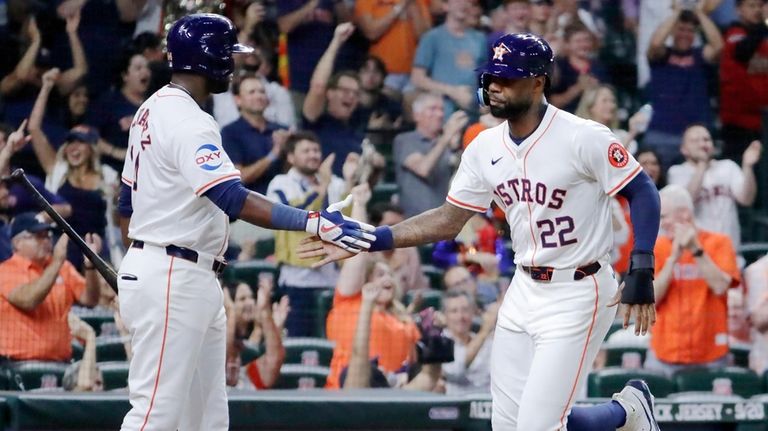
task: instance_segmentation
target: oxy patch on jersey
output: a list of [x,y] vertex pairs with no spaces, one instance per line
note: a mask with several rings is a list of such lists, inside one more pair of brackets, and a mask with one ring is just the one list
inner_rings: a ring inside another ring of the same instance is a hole
[[202,169],[208,171],[212,171],[217,169],[223,165],[223,151],[214,144],[202,144],[197,150],[195,154],[195,164]]
[[617,168],[622,168],[627,165],[629,161],[629,157],[625,148],[621,144],[617,143],[611,143],[608,149],[608,159],[611,165]]

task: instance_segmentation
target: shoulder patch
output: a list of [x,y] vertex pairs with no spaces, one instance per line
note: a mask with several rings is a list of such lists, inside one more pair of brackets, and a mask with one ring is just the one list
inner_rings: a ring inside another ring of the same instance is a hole
[[197,166],[204,170],[211,171],[215,170],[223,165],[223,150],[212,144],[202,144],[197,150],[195,154],[195,162]]
[[621,144],[613,142],[608,148],[608,159],[611,165],[617,168],[621,168],[627,165],[629,157],[625,148]]

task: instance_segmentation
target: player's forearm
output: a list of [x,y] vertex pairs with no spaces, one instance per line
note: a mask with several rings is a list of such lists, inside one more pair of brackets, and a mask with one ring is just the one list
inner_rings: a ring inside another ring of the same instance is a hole
[[469,218],[474,214],[474,212],[460,208],[446,202],[441,206],[410,218],[391,227],[395,248],[409,247],[455,238]]
[[731,282],[731,276],[716,266],[716,265],[706,253],[705,253],[698,257],[695,258],[702,277],[711,291],[716,295],[721,295],[725,293],[730,286]]
[[41,303],[42,303],[52,288],[63,262],[55,261],[48,265],[37,280],[20,286],[11,291],[7,298],[11,304],[25,312],[31,312]]

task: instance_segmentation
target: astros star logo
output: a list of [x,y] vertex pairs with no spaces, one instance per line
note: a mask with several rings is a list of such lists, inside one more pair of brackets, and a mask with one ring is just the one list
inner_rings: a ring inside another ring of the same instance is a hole
[[492,61],[493,60],[503,60],[503,56],[507,53],[511,52],[511,50],[503,43],[502,43],[495,47],[494,48],[494,53]]

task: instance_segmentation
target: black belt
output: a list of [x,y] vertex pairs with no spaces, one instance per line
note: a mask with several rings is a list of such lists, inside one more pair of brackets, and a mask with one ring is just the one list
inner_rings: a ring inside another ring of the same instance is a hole
[[[194,263],[198,263],[198,254],[196,251],[186,248],[173,245],[169,245],[165,247],[167,255],[176,257],[190,261]],[[226,268],[227,264],[226,262],[220,261],[213,259],[212,269],[216,274],[220,274]],[[132,241],[131,247],[139,249],[143,249],[145,244],[144,241]]]
[[[522,266],[523,270],[529,274],[533,280],[548,282],[552,280],[552,276],[555,268],[551,267],[533,266],[535,267],[526,266]],[[601,269],[601,264],[596,261],[584,266],[576,268],[573,278],[576,281],[596,273]]]

